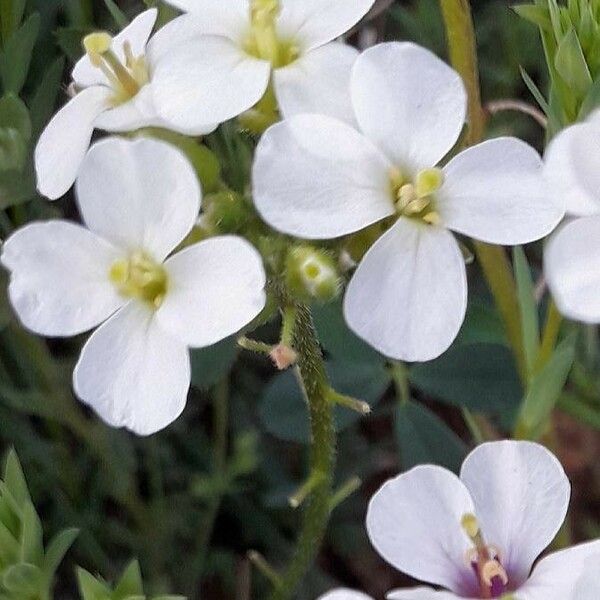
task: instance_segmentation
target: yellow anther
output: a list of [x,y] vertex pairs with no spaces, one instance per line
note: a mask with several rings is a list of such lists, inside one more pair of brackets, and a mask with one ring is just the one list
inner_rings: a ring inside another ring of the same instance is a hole
[[160,306],[167,292],[168,282],[167,274],[164,268],[153,260],[142,251],[136,251],[129,258],[116,261],[112,264],[109,273],[109,279],[122,295],[132,298],[136,298],[145,302],[156,308]]
[[111,47],[113,39],[107,32],[95,32],[84,37],[83,41],[83,45],[86,52],[91,58],[94,56],[101,56],[107,52]]
[[492,587],[493,581],[494,578],[499,577],[503,585],[508,585],[508,576],[505,569],[501,566],[499,562],[495,560],[490,560],[485,563],[481,569],[481,577],[483,581],[488,587]]
[[423,170],[417,174],[415,188],[416,186],[416,193],[418,197],[423,197],[428,196],[440,189],[444,181],[444,175],[442,170],[435,168]]
[[438,212],[434,211],[431,211],[423,216],[423,220],[427,223],[431,225],[440,225],[442,221],[440,216]]
[[462,517],[461,522],[461,526],[468,536],[472,541],[476,541],[480,536],[480,527],[476,516],[471,513],[467,513]]

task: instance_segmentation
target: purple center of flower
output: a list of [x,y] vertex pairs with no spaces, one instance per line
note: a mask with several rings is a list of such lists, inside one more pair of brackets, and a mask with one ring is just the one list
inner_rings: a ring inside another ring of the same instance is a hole
[[473,547],[468,553],[468,560],[477,578],[480,598],[484,599],[501,598],[508,590],[508,577],[506,571],[502,565],[499,551],[493,546],[486,544],[475,515],[467,514],[462,519],[463,528],[473,543]]

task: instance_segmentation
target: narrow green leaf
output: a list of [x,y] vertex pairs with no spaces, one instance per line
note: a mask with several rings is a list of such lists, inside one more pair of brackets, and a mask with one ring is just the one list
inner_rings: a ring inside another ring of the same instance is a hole
[[563,390],[572,367],[575,356],[575,336],[570,336],[557,347],[551,359],[531,382],[523,403],[520,422],[533,437],[540,435],[546,422],[557,403]]
[[123,600],[130,596],[143,595],[143,584],[141,572],[138,560],[133,560],[127,567],[114,591],[113,596],[114,600]]
[[585,97],[591,88],[593,81],[576,32],[572,27],[559,43],[555,59],[555,67],[557,71],[563,79],[579,97]]
[[547,7],[530,4],[520,4],[512,7],[513,10],[522,18],[536,25],[546,31],[552,31],[552,23],[549,11]]
[[32,134],[32,126],[29,111],[23,101],[12,93],[8,93],[0,99],[0,129],[9,128],[17,130],[26,141],[30,139]]
[[530,267],[527,259],[522,247],[515,247],[513,250],[513,259],[522,327],[523,333],[523,343],[528,373],[531,374],[539,352],[540,341],[539,334],[539,319],[538,310],[535,298],[535,289]]
[[81,568],[77,568],[77,575],[79,590],[83,600],[110,600],[111,594],[110,588],[103,582],[97,579],[87,571]]
[[42,569],[47,582],[50,583],[52,580],[56,571],[61,563],[65,555],[72,545],[79,534],[79,529],[73,528],[61,531],[49,543],[44,557]]
[[119,28],[122,29],[128,25],[129,21],[126,16],[123,12],[113,0],[104,0],[104,4],[105,4],[113,19]]
[[43,545],[43,535],[42,526],[38,515],[32,503],[28,502],[25,506],[23,514],[21,541],[21,559],[23,562],[41,566],[43,561],[44,552]]
[[33,599],[39,596],[40,588],[42,581],[42,574],[39,568],[32,564],[24,563],[20,563],[9,567],[2,573],[2,584],[8,592],[17,595],[17,597],[23,600]]
[[11,449],[8,454],[6,460],[4,474],[4,482],[11,495],[19,506],[23,506],[28,503],[31,503],[31,498],[23,471],[20,462],[14,449]]
[[43,77],[34,94],[30,104],[33,134],[37,138],[53,114],[61,84],[65,63],[65,59],[61,57],[53,62],[46,70]]

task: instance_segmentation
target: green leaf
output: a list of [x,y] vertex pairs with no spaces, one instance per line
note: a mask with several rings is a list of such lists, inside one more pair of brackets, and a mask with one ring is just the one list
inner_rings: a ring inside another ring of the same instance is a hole
[[4,50],[0,56],[0,76],[2,80],[5,92],[12,92],[17,95],[20,93],[27,78],[28,74],[34,46],[36,42],[40,26],[41,20],[39,13],[33,13],[25,22],[10,38],[4,46]]
[[53,114],[61,84],[65,63],[64,57],[60,57],[53,62],[46,70],[41,81],[36,90],[30,103],[31,109],[32,129],[36,138],[39,135]]
[[385,360],[381,355],[355,335],[348,327],[344,319],[341,302],[337,302],[324,305],[317,305],[313,307],[313,316],[320,341],[324,348],[335,360],[365,363],[383,364]]
[[557,71],[570,88],[580,97],[585,97],[592,86],[593,81],[576,32],[572,27],[562,39],[559,44],[555,58],[555,67]]
[[11,495],[19,506],[23,506],[31,502],[31,498],[23,471],[20,462],[14,449],[11,449],[7,456],[4,473],[4,482]]
[[521,415],[520,422],[532,438],[540,435],[558,401],[566,383],[574,361],[576,341],[575,336],[570,336],[560,343],[551,358],[541,371],[532,380],[524,400]]
[[23,101],[12,93],[9,93],[0,99],[0,129],[8,128],[13,129],[18,131],[24,139],[28,141],[31,137],[32,133],[32,126],[29,111]]
[[7,591],[13,594],[17,594],[20,599],[25,600],[31,598],[38,597],[42,580],[42,572],[38,567],[32,564],[24,563],[20,563],[9,567],[2,573],[2,584]]
[[126,16],[117,5],[113,0],[104,0],[104,4],[105,4],[113,19],[119,28],[122,29],[126,27],[129,22]]
[[506,345],[508,345],[505,329],[501,319],[497,311],[492,306],[481,301],[473,300],[469,304],[464,322],[456,341],[457,344],[468,345],[480,343]]
[[522,394],[522,390],[511,352],[506,347],[493,344],[476,344],[465,346],[455,346],[439,358],[430,362],[413,366],[409,374],[410,380],[415,387],[437,399],[458,406],[464,406],[472,410],[496,414],[518,407]]
[[76,27],[60,27],[55,32],[57,43],[64,53],[70,60],[75,61],[79,59],[84,54],[84,50],[82,44],[82,39],[92,31],[88,28]]
[[[293,371],[289,370],[274,377],[264,389],[259,403],[259,415],[266,430],[279,439],[307,444],[310,438],[309,427],[309,420],[306,403]],[[333,389],[337,391],[367,402],[372,406],[380,400],[390,384],[391,378],[388,370],[381,365],[353,363],[330,362],[326,365]],[[336,430],[340,431],[350,426],[361,418],[360,414],[338,405],[335,409]]]
[[24,172],[17,170],[9,170],[4,172],[0,171],[0,210],[14,205],[21,204],[35,197],[36,193],[34,177],[32,173],[27,170]]
[[56,535],[49,543],[44,557],[42,569],[47,582],[50,583],[54,576],[65,555],[72,545],[79,534],[79,529],[73,528],[64,530]]
[[7,41],[15,31],[21,23],[26,5],[26,0],[0,0],[0,31],[3,42]]
[[11,171],[20,172],[26,164],[28,152],[28,144],[21,134],[16,129],[4,128],[0,130],[0,171],[4,172]]
[[545,31],[552,31],[552,22],[550,18],[550,14],[547,7],[531,4],[520,4],[512,7],[513,10],[522,18],[538,26]]
[[111,596],[111,590],[105,583],[97,579],[87,571],[81,568],[77,568],[77,575],[79,590],[83,600],[110,600]]
[[236,360],[238,352],[237,342],[235,337],[230,337],[209,347],[191,350],[192,381],[192,385],[199,389],[208,389],[224,378],[231,370]]
[[143,582],[139,562],[135,559],[127,567],[114,591],[113,596],[114,600],[121,600],[131,596],[139,595],[143,596]]
[[523,343],[527,369],[527,373],[532,373],[539,351],[540,342],[539,333],[539,321],[538,308],[536,302],[534,284],[529,264],[522,247],[515,247],[513,250],[513,259],[522,327]]
[[24,507],[22,524],[21,545],[21,561],[40,566],[42,565],[44,553],[43,544],[43,535],[42,526],[38,515],[32,503],[28,502]]
[[458,472],[467,452],[466,445],[440,418],[423,405],[415,402],[400,403],[395,412],[395,433],[400,452],[403,469],[409,469],[420,464],[436,464]]

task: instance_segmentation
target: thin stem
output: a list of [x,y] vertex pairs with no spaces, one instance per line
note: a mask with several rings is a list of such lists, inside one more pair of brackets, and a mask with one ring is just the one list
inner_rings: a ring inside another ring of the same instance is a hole
[[309,409],[312,435],[310,467],[309,477],[317,477],[317,482],[312,488],[303,517],[302,526],[292,558],[270,596],[270,600],[288,600],[292,598],[300,581],[310,568],[317,554],[323,539],[329,519],[333,494],[333,483],[335,463],[335,433],[333,421],[333,406],[328,400],[329,387],[323,359],[313,323],[310,309],[304,305],[298,305],[295,321],[294,336],[294,347],[298,354],[298,370]]
[[548,120],[544,113],[530,104],[519,100],[509,99],[501,99],[489,102],[485,106],[485,111],[491,116],[508,111],[519,112],[529,116],[535,120],[545,130],[548,124]]
[[547,318],[542,337],[540,349],[535,367],[536,371],[541,370],[549,361],[556,346],[563,319],[553,299],[548,308]]
[[408,369],[403,363],[397,362],[392,366],[391,371],[392,377],[396,391],[396,395],[402,404],[406,404],[410,402],[411,397],[410,388],[410,383],[408,377]]
[[[452,65],[462,77],[468,94],[468,129],[465,138],[466,145],[472,145],[480,142],[483,138],[485,130],[485,112],[482,108],[475,32],[469,0],[440,0],[440,5],[446,29],[447,41]],[[509,341],[513,349],[519,372],[522,378],[526,377],[525,355],[523,347],[522,330],[515,282],[509,260],[502,248],[475,241],[475,252],[504,323]]]

